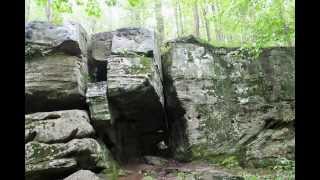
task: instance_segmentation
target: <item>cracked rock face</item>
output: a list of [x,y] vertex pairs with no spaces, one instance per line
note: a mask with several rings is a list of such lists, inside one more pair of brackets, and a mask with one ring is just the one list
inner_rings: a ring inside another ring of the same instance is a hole
[[[167,109],[171,127],[172,146],[176,149],[177,158],[185,159],[189,156],[203,156],[203,154],[232,154],[243,150],[247,161],[251,159],[258,167],[261,159],[277,157],[293,158],[294,135],[294,48],[275,48],[265,49],[259,58],[255,60],[240,58],[236,49],[216,48],[205,45],[191,39],[171,41],[167,45],[167,52],[163,55],[165,87],[167,102]],[[281,138],[269,138],[273,133],[285,135]],[[185,133],[181,133],[184,127]],[[191,148],[191,152],[186,150]]]
[[81,138],[88,137],[92,136],[95,132],[93,128],[89,122],[88,114],[84,111],[80,110],[68,110],[64,111],[44,112],[39,113],[29,114],[25,116],[26,121],[25,122],[25,142],[34,141],[45,143],[63,143],[75,138]]
[[80,168],[89,169],[99,169],[103,168],[101,161],[103,161],[103,157],[102,150],[99,144],[96,140],[88,138],[81,139],[74,139],[66,143],[47,144],[34,141],[29,142],[25,145],[26,147],[26,154],[25,158],[26,164],[26,179],[41,179],[60,178],[69,174]]
[[[95,110],[100,109],[100,112],[110,112],[111,116],[111,128],[104,128],[111,132],[117,132],[117,135],[112,133],[110,140],[116,149],[116,153],[124,159],[129,159],[125,157],[140,156],[147,152],[156,151],[156,146],[164,137],[164,131],[166,127],[165,122],[163,89],[161,79],[161,66],[160,61],[153,57],[155,47],[154,42],[153,32],[144,29],[134,28],[125,28],[110,32],[98,33],[92,36],[89,61],[89,70],[93,83],[88,86],[87,98],[91,108],[93,120],[96,115]],[[96,96],[99,100],[95,101]],[[109,107],[105,106],[108,102]],[[100,94],[98,95],[89,95],[91,94]]]
[[47,56],[42,56],[34,57],[30,60],[26,59],[25,66],[25,95],[26,99],[25,104],[27,113],[59,110],[66,109],[84,109],[85,107],[86,72],[85,64],[85,60],[74,56],[69,56],[62,54],[54,54]]
[[67,24],[63,26],[57,26],[44,22],[35,21],[26,24],[25,29],[26,40],[25,49],[25,95],[26,99],[25,104],[27,113],[53,111],[67,109],[85,109],[85,93],[87,77],[86,42],[87,44],[86,33],[79,24]]

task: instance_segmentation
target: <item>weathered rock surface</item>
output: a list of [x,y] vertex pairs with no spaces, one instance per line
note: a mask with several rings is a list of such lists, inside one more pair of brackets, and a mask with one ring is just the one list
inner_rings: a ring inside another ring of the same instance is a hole
[[[97,92],[97,87],[103,87],[99,92],[107,95],[92,95],[100,98],[99,103],[92,106],[94,112],[94,108],[102,108],[104,112],[110,112],[111,115],[112,127],[107,130],[117,132],[115,138],[109,138],[116,147],[118,153],[124,158],[134,156],[139,156],[147,152],[156,151],[157,147],[156,145],[159,141],[164,139],[164,131],[166,127],[165,121],[163,88],[161,78],[161,66],[160,61],[153,57],[155,45],[153,34],[152,32],[144,29],[134,28],[126,28],[110,32],[99,33],[92,36],[91,43],[89,62],[89,70],[91,74],[91,80],[97,83],[88,88],[88,92],[87,96],[90,102],[93,97],[89,97],[91,92]],[[102,105],[97,105],[109,103],[109,107]],[[106,85],[100,84],[106,80]],[[102,100],[105,96],[108,100]],[[93,112],[93,118],[97,114]],[[108,89],[104,92],[103,88]]]
[[34,141],[46,143],[62,143],[70,141],[71,139],[88,137],[92,136],[95,132],[93,128],[89,122],[90,121],[88,115],[85,111],[79,110],[68,110],[64,111],[42,112],[25,115],[25,142]]
[[153,32],[146,29],[140,28],[121,28],[123,29],[118,29],[114,34],[112,40],[111,52],[114,54],[133,53],[142,53],[148,55],[153,54],[154,49],[155,45],[154,38],[154,34]]
[[52,51],[59,52],[63,52],[70,55],[79,56],[82,54],[86,54],[87,48],[87,34],[80,24],[74,23],[67,23],[62,26],[53,25],[47,22],[37,21],[32,21],[34,22],[27,23],[25,27],[26,52],[26,54],[38,52],[41,53],[47,53]]
[[[216,48],[203,44],[191,37],[181,40],[169,42],[166,47],[167,51],[164,55],[164,66],[165,90],[167,98],[167,109],[171,126],[172,137],[171,146],[175,148],[177,158],[184,159],[190,154],[194,157],[224,154],[244,153],[241,157],[245,157],[246,161],[255,161],[265,159],[272,159],[279,157],[294,158],[294,48],[274,48],[264,49],[259,59],[255,60],[240,57],[237,49]],[[182,133],[182,128],[186,128],[186,133]]]
[[86,70],[85,65],[85,60],[74,56],[69,56],[62,54],[55,54],[48,56],[41,56],[35,57],[30,60],[26,59],[25,68],[25,104],[27,113],[59,110],[68,109],[84,109],[85,107]]
[[[114,31],[94,34],[87,46],[87,35],[80,25],[76,24],[57,26],[42,22],[33,22],[26,25],[25,87],[26,105],[25,138],[26,146],[26,178],[31,180],[82,179],[100,179],[95,173],[109,173],[113,159],[109,156],[111,151],[115,159],[124,162],[141,156],[149,166],[158,166],[162,168],[159,176],[176,179],[178,172],[188,179],[241,179],[241,178],[208,166],[194,166],[164,159],[156,156],[168,156],[180,160],[213,160],[219,157],[235,156],[242,165],[254,167],[272,165],[277,157],[294,158],[295,135],[294,130],[295,117],[294,66],[294,48],[265,48],[257,60],[235,48],[218,48],[202,43],[192,36],[167,42],[162,59],[153,32],[142,28],[125,28]],[[88,106],[90,111],[90,116],[84,111]]]
[[25,145],[26,147],[26,153],[25,157],[26,167],[26,178],[34,180],[35,179],[55,179],[64,177],[80,168],[94,170],[101,169],[105,167],[104,156],[106,156],[102,153],[102,149],[97,141],[93,139],[87,138],[81,139],[74,139],[66,143],[47,144],[34,141],[29,142]]
[[88,170],[80,170],[76,172],[64,179],[65,180],[103,180],[100,178],[94,173]]
[[89,83],[87,85],[88,89],[87,90],[86,96],[87,98],[87,102],[89,106],[91,119],[92,124],[96,131],[99,138],[103,140],[110,150],[114,151],[113,147],[116,142],[116,129],[112,126],[110,109],[109,108],[107,94],[107,85],[106,81],[99,81],[101,82]]
[[87,93],[86,91],[87,102],[89,106],[91,115],[91,120],[95,123],[99,123],[101,120],[101,123],[106,122],[106,123],[110,123],[111,119],[110,115],[108,102],[107,95],[107,85],[106,81],[102,81],[100,82],[92,83],[88,83],[87,86]]
[[85,94],[87,75],[87,61],[85,56],[87,51],[86,44],[86,34],[82,27],[78,24],[69,24],[62,26],[57,26],[44,22],[39,22],[37,21],[26,24],[25,31],[26,36],[25,53],[25,95],[26,99],[25,104],[27,113],[51,111],[69,109],[85,109]]

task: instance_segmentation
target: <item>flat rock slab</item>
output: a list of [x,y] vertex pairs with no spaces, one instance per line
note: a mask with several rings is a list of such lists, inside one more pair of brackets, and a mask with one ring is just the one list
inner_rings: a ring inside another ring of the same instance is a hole
[[32,53],[39,51],[43,51],[40,53],[44,53],[44,51],[57,51],[66,53],[66,54],[78,56],[82,54],[86,55],[87,47],[87,34],[80,24],[74,23],[68,23],[61,26],[51,24],[47,22],[37,21],[26,23],[25,30],[26,49],[27,53],[25,54]]
[[80,170],[76,172],[64,179],[65,180],[103,180],[100,178],[94,173],[88,170]]
[[140,28],[125,28],[115,31],[112,40],[111,52],[114,54],[134,53],[153,54],[154,46],[155,42],[154,41],[154,36],[153,32],[146,29]]
[[104,32],[93,34],[91,37],[90,43],[90,47],[88,49],[89,54],[90,52],[90,57],[94,59],[92,60],[99,61],[106,61],[106,60],[109,55],[111,55],[111,51],[112,39],[114,33],[113,31],[111,32]]
[[104,32],[93,34],[90,41],[90,45],[88,49],[89,57],[88,63],[90,75],[96,81],[106,81],[106,76],[105,67],[110,55],[123,55],[121,56],[135,55],[139,54],[139,55],[151,57],[154,55],[158,55],[154,39],[154,32],[141,28],[123,28],[114,31],[108,32]]
[[34,141],[46,143],[52,143],[67,142],[73,139],[78,138],[91,137],[95,132],[89,121],[90,121],[87,112],[80,110],[68,110],[64,111],[44,112],[30,114],[25,115],[25,142]]
[[86,61],[84,58],[79,58],[74,56],[70,56],[62,54],[52,54],[48,56],[39,56],[35,57],[31,60],[26,60],[25,65],[25,95],[26,99],[25,104],[27,113],[38,112],[43,112],[67,109],[85,109],[85,93],[87,76]]
[[34,141],[29,142],[25,145],[26,153],[25,157],[26,169],[26,178],[34,180],[37,179],[48,179],[57,178],[65,175],[65,177],[73,172],[77,169],[99,169],[103,168],[103,152],[101,147],[97,141],[93,139],[87,138],[81,139],[75,139],[65,143],[47,144]]

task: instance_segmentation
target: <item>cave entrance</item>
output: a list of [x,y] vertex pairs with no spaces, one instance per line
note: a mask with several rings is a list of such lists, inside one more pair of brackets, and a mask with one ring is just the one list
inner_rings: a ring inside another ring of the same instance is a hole
[[143,122],[135,121],[118,121],[116,124],[117,133],[118,131],[117,138],[118,143],[119,141],[118,154],[119,160],[122,162],[127,162],[133,159],[140,158],[144,156],[155,156],[168,157],[168,147],[166,146],[168,139],[167,130],[163,127],[159,126],[159,128],[152,130],[148,130],[146,127],[154,122],[143,124]]
[[110,97],[109,106],[113,121],[116,134],[116,138],[114,154],[117,160],[125,163],[133,159],[138,159],[144,156],[155,156],[168,157],[169,155],[168,141],[169,137],[168,128],[166,124],[165,113],[163,105],[159,101],[158,96],[153,88],[150,84],[146,84],[143,86],[139,87],[134,91],[122,93],[118,96]]

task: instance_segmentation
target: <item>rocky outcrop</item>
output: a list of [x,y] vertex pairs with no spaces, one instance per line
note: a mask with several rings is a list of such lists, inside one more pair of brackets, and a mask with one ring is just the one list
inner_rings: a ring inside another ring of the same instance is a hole
[[87,49],[87,34],[80,24],[74,23],[67,23],[62,26],[53,25],[47,22],[38,21],[34,21],[26,24],[25,29],[25,34],[26,48],[25,50],[27,55],[31,55],[36,53],[43,54],[51,52],[62,52],[69,55],[75,56],[79,56],[86,53]]
[[103,161],[104,159],[104,155],[102,150],[100,146],[96,140],[88,138],[81,139],[74,139],[66,143],[47,144],[34,141],[26,143],[26,179],[56,179],[64,177],[78,169],[86,169],[97,170],[105,168]]
[[[104,106],[102,111],[111,113],[111,126],[108,131],[116,132],[116,135],[109,135],[113,145],[115,145],[117,155],[123,159],[128,159],[129,157],[140,156],[146,153],[153,153],[157,151],[157,143],[165,139],[166,123],[164,109],[164,98],[161,77],[161,64],[153,56],[156,47],[153,32],[144,29],[132,28],[125,28],[114,31],[95,34],[91,40],[91,47],[89,51],[89,72],[92,74],[91,79],[93,82],[88,89],[87,96],[90,102],[92,98],[91,92],[97,92],[98,86],[102,88],[98,90],[100,94],[96,96],[100,99],[98,104],[91,103],[91,111],[97,108]],[[96,113],[92,111],[93,119]],[[105,104],[109,104],[108,108]]]
[[62,179],[74,172],[80,169],[86,169],[99,172],[104,169],[110,168],[111,158],[108,151],[100,141],[95,139],[96,134],[88,114],[85,110],[86,106],[85,98],[87,79],[86,43],[87,43],[85,31],[77,24],[67,24],[63,26],[56,26],[43,22],[31,22],[26,25],[26,39],[25,74],[26,78],[25,87],[26,104],[25,129],[25,147],[26,151],[25,162],[26,167],[25,172],[26,179],[31,180],[51,180]]
[[85,93],[87,76],[86,51],[86,33],[79,24],[70,24],[63,26],[56,26],[42,22],[31,22],[26,25],[25,36],[26,36],[25,55],[25,99],[26,113],[41,112],[68,109],[85,109]]
[[[61,26],[57,26],[42,22],[31,22],[26,25],[25,93],[26,99],[25,133],[26,161],[26,178],[31,180],[64,179],[100,179],[95,174],[106,175],[113,172],[110,168],[115,168],[113,159],[124,162],[137,158],[150,166],[158,166],[169,172],[171,167],[163,168],[172,163],[178,165],[182,175],[188,178],[217,179],[239,179],[239,177],[207,166],[184,171],[183,167],[187,167],[192,164],[163,159],[167,157],[184,161],[197,160],[209,160],[214,162],[223,157],[235,157],[241,165],[256,167],[272,165],[279,156],[294,159],[295,134],[294,129],[295,118],[294,73],[294,48],[265,48],[256,60],[241,49],[233,48],[218,48],[201,42],[191,36],[170,41],[163,47],[162,58],[153,32],[143,28],[124,28],[113,31],[94,34],[88,43],[86,34],[80,25],[72,23]],[[177,178],[177,171],[172,171],[167,177]]]
[[200,158],[224,154],[234,154],[243,153],[239,156],[243,161],[247,165],[252,163],[256,166],[263,165],[266,159],[273,160],[278,157],[294,158],[294,48],[274,48],[264,49],[259,58],[254,60],[245,55],[241,57],[242,53],[239,49],[217,48],[202,43],[191,37],[169,42],[166,47],[166,51],[163,57],[164,67],[165,89],[167,101],[167,109],[171,127],[171,146],[175,151],[176,159],[186,159],[187,157]]
[[109,161],[110,158],[108,153],[101,143],[93,139],[95,132],[89,121],[88,115],[85,111],[79,110],[65,110],[67,111],[40,112],[26,115],[25,127],[26,133],[25,139],[26,141],[26,160],[26,179],[55,179],[64,177],[77,170],[78,169],[89,169],[97,171],[103,169],[110,168]]

